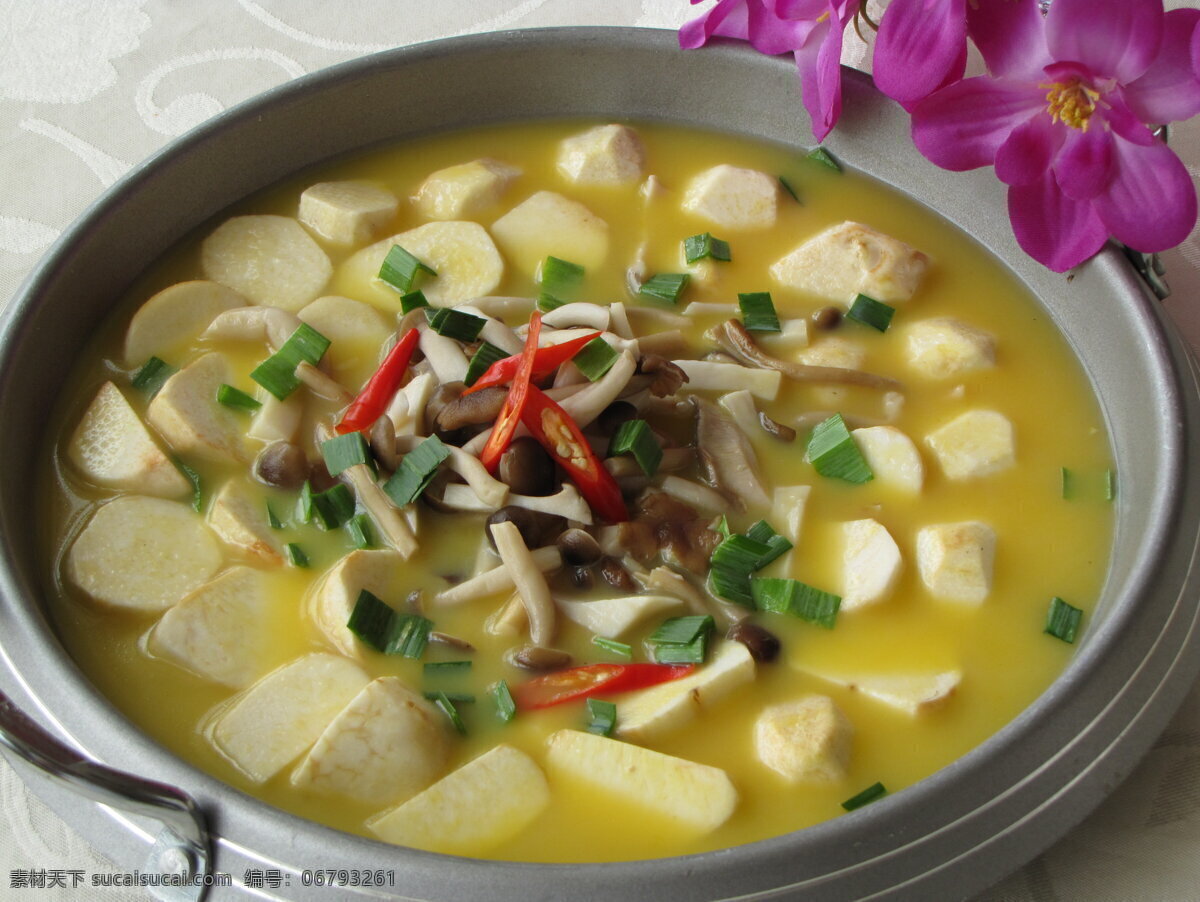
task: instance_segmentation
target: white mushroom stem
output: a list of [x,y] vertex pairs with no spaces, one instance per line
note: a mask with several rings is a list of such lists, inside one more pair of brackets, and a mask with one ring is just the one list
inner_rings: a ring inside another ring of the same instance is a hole
[[694,391],[733,391],[745,389],[755,396],[769,401],[776,399],[783,376],[778,370],[751,368],[740,364],[698,360],[677,359],[672,361],[688,376],[688,389]]
[[[453,445],[446,445],[449,455],[445,465],[466,480],[470,489],[489,509],[493,510],[503,506],[509,495],[510,490],[507,484],[491,476],[478,458]],[[397,451],[402,454],[408,453],[424,440],[415,436],[396,436]]]
[[638,306],[626,308],[628,319],[635,334],[642,334],[673,329],[691,329],[695,323],[689,318],[677,313],[652,307]]
[[714,513],[719,513],[729,509],[729,500],[719,492],[705,485],[673,475],[669,475],[663,478],[660,487],[662,491],[670,496],[691,506]]
[[415,376],[393,396],[386,413],[398,435],[421,435],[424,431],[424,416],[426,407],[437,386],[437,380],[432,372],[426,372]]
[[[695,452],[691,447],[665,448],[657,472],[670,472],[684,468],[695,461]],[[621,455],[604,459],[603,464],[608,471],[615,477],[639,476],[645,474],[640,465],[632,456]]]
[[457,310],[483,318],[485,322],[480,332],[480,337],[511,355],[519,354],[523,348],[523,343],[510,328],[501,321],[487,314],[477,307],[469,304],[457,305]]
[[264,341],[276,352],[303,323],[295,314],[279,308],[266,306],[248,306],[224,311],[217,316],[200,336],[201,340],[225,340]]
[[[507,567],[502,564],[463,581],[435,595],[433,600],[436,604],[451,605],[465,603],[513,589],[515,585],[511,573]],[[532,550],[530,555],[538,572],[545,572],[559,568],[562,564],[561,555],[557,547],[552,545]]]
[[[541,348],[562,344],[594,333],[598,330],[588,328],[565,328],[567,329],[548,330],[543,333],[540,343]],[[637,352],[639,345],[637,339],[625,339],[611,332],[601,331],[600,336],[612,347],[618,351],[630,350]]]
[[425,324],[420,324],[419,346],[441,383],[461,382],[465,379],[469,363],[458,342],[435,332]]
[[683,576],[665,566],[659,566],[650,571],[643,581],[645,588],[680,598],[695,614],[714,613],[727,627],[745,618],[747,612],[743,608],[714,598],[701,592]]
[[645,354],[654,354],[670,359],[687,352],[689,348],[689,341],[681,330],[664,330],[645,335],[637,339],[639,350]]
[[304,360],[296,366],[295,374],[311,391],[319,397],[345,405],[350,403],[354,398],[354,394],[324,372]]
[[623,302],[614,302],[609,306],[610,320],[610,327],[613,332],[623,338],[630,339],[636,338],[630,323],[627,310]]
[[536,303],[536,299],[531,297],[501,296],[483,296],[469,300],[470,305],[486,315],[498,318],[517,316],[528,318]]
[[607,331],[609,327],[611,316],[608,308],[592,303],[577,302],[565,304],[543,315],[542,321],[544,326],[560,329],[571,327],[588,327],[592,330]]
[[560,402],[562,409],[573,419],[580,429],[584,429],[617,398],[635,372],[636,364],[633,354],[626,350],[622,352],[607,373],[599,380]]
[[516,525],[509,520],[491,524],[491,533],[498,552],[506,568],[511,572],[514,585],[522,600],[530,623],[530,636],[534,644],[548,646],[554,641],[556,611],[546,579],[523,540]]
[[[564,484],[558,493],[547,496],[531,496],[509,493],[503,506],[516,506],[535,511],[564,517],[569,521],[590,525],[594,519],[589,506],[572,484]],[[479,512],[493,512],[502,505],[491,505],[481,499],[469,485],[447,484],[444,489],[441,501],[446,506],[457,510]]]

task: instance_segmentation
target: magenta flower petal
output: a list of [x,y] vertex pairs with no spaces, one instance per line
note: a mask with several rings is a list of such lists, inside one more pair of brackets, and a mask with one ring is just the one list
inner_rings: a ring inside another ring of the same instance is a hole
[[1115,173],[1106,191],[1099,193],[1092,202],[1101,220],[1114,237],[1137,250],[1149,253],[1165,250],[1182,242],[1194,227],[1197,216],[1197,196],[1187,169],[1171,149],[1161,142],[1148,146],[1137,145],[1117,137],[1114,141]]
[[1087,132],[1070,129],[1063,146],[1054,164],[1054,169],[1058,185],[1069,198],[1079,201],[1089,201],[1107,187],[1112,177],[1115,163],[1113,135],[1103,128],[1090,128]]
[[1046,17],[1046,33],[1047,45],[1053,59],[1080,63],[1090,68],[1097,77],[1113,77],[1123,84],[1133,81],[1145,73],[1155,58],[1161,45],[1163,22],[1162,0],[1054,0]]
[[1046,115],[1036,115],[1014,128],[1007,139],[998,149],[995,160],[996,176],[1009,185],[1028,185],[1041,179],[1049,169],[1063,143],[1066,129]]
[[966,11],[968,32],[982,55],[990,73],[996,77],[1004,77],[1037,79],[1037,74],[1052,61],[1045,43],[1045,19],[1036,0],[1005,0],[1001,2],[968,3]]
[[1124,86],[1124,95],[1134,114],[1143,122],[1162,124],[1186,119],[1200,112],[1200,83],[1192,64],[1193,37],[1198,34],[1197,25],[1200,21],[1200,9],[1176,9],[1165,14],[1161,52],[1142,77]]
[[1044,91],[1035,84],[1008,82],[982,76],[957,82],[936,92],[915,106],[912,112],[912,134],[914,142],[922,154],[942,168],[959,171],[990,165],[1012,130],[1044,109]]
[[747,0],[749,41],[760,52],[771,55],[793,52],[804,45],[815,25],[818,17],[827,10],[828,0],[806,0],[801,4],[793,3],[783,11],[795,13],[791,16],[783,16],[779,7],[762,0]]
[[746,0],[720,0],[717,4],[704,14],[684,24],[679,30],[679,41],[682,49],[695,49],[704,45],[714,34],[745,39],[748,38]]
[[[834,21],[838,11],[831,4],[830,17],[818,23],[810,33],[804,46],[796,50],[795,58],[802,86],[803,102],[811,118],[814,137],[818,143],[826,137],[841,115],[841,73],[840,62],[845,21]],[[856,10],[858,4],[853,2],[852,7]]]
[[966,0],[893,0],[884,13],[876,39],[873,60],[874,79],[880,90],[906,106],[921,100],[943,85],[947,79],[961,78],[965,67],[966,27]]
[[1102,247],[1107,237],[1105,225],[1089,203],[1071,200],[1059,190],[1052,175],[1048,173],[1033,184],[1010,187],[1008,194],[1008,207],[1014,233],[1022,249],[1040,263],[1057,272],[1062,272],[1075,266],[1092,256]]

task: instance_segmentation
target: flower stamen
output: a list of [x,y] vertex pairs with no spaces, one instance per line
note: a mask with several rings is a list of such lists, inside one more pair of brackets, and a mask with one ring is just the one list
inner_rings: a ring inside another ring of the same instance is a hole
[[1053,120],[1060,121],[1070,127],[1086,132],[1092,115],[1100,98],[1100,93],[1084,84],[1078,78],[1067,82],[1041,83],[1039,87],[1047,89],[1046,100],[1048,105],[1047,110]]

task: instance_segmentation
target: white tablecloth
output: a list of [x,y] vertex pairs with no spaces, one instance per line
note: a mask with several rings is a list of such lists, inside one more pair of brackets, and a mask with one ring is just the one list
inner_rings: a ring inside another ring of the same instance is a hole
[[[695,11],[681,0],[241,0],[0,0],[0,301],[9,299],[47,246],[98,195],[133,164],[209,116],[281,82],[357,56],[395,46],[472,32],[553,25],[632,25],[676,28]],[[1196,689],[1144,761],[1106,803],[1052,849],[984,895],[979,902],[1107,902],[1200,900],[1200,690]],[[113,868],[36,798],[0,758],[0,899],[122,901],[149,898],[142,891],[111,888],[17,888],[22,872],[70,869],[88,874],[113,872]],[[1195,233],[1182,248],[1163,255],[1175,293],[1166,305],[1194,346],[1200,347],[1200,240]],[[1196,177],[1200,171],[1200,123],[1177,127],[1171,139]],[[850,32],[844,61],[864,68],[865,48]]]

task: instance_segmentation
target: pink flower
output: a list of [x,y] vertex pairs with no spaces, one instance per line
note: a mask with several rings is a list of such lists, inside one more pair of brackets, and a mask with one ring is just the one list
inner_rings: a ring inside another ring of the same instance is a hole
[[967,51],[967,0],[892,0],[882,17],[875,43],[872,66],[875,83],[881,91],[908,108],[937,89],[961,78],[965,70]]
[[1200,10],[1183,9],[1164,14],[1161,0],[1055,0],[1044,18],[1034,0],[982,0],[967,12],[969,28],[992,74],[956,82],[936,91],[913,107],[913,138],[919,150],[939,167],[959,171],[994,164],[997,176],[1009,186],[1008,207],[1017,240],[1026,252],[1055,271],[1065,271],[1098,252],[1109,234],[1138,251],[1157,252],[1182,242],[1196,222],[1197,196],[1184,164],[1145,124],[1173,122],[1200,113],[1200,84],[1192,65],[1192,45]]
[[813,135],[819,143],[834,126],[841,112],[841,79],[840,62],[844,29],[860,8],[860,0],[718,0],[715,6],[698,18],[687,23],[680,30],[680,45],[686,49],[693,49],[704,45],[714,35],[747,40],[760,52],[772,55],[790,52],[794,55],[802,87],[803,100],[812,120]]

